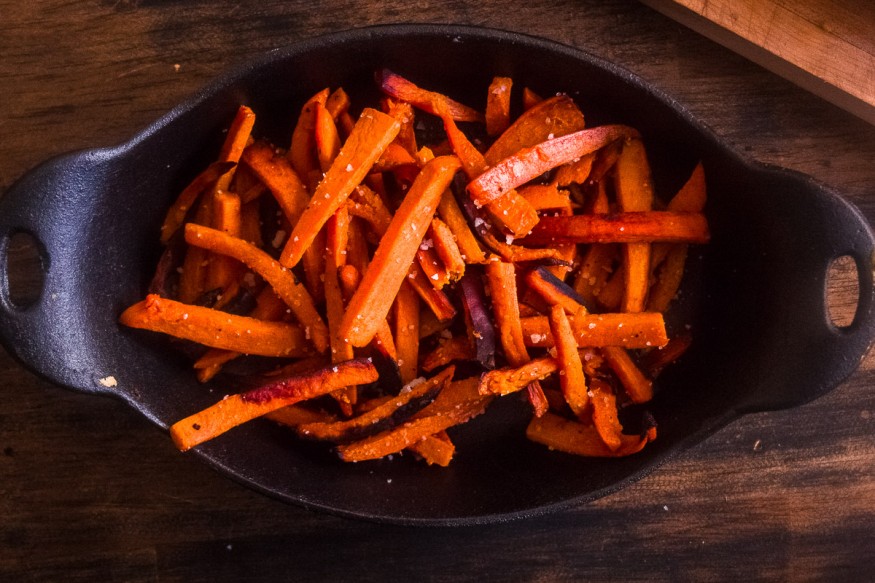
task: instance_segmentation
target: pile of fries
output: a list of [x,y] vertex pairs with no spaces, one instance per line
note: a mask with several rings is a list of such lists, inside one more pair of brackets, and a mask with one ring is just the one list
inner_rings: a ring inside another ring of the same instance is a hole
[[[625,405],[647,403],[653,396],[653,378],[689,346],[689,334],[668,338],[663,315],[680,287],[689,245],[708,242],[703,168],[698,164],[681,190],[665,202],[655,197],[644,143],[636,129],[618,124],[587,128],[582,111],[567,94],[543,99],[525,87],[519,107],[511,100],[513,80],[497,76],[487,88],[484,113],[424,88],[386,69],[375,74],[384,98],[354,117],[350,97],[341,89],[320,91],[303,105],[287,149],[253,137],[256,113],[241,105],[218,158],[186,187],[167,213],[160,236],[165,249],[147,297],[121,314],[121,324],[167,334],[199,348],[193,369],[207,383],[238,357],[271,357],[269,366],[240,382],[227,372],[219,377],[231,393],[212,406],[173,424],[170,436],[184,452],[253,418],[264,417],[293,428],[300,438],[329,442],[345,462],[374,459],[409,450],[430,464],[447,465],[456,451],[447,430],[482,414],[496,398],[525,394],[532,411],[527,437],[554,449],[584,456],[614,457],[634,454],[657,436],[655,424],[647,421],[636,434],[624,433],[619,414]],[[421,128],[427,124],[443,128],[444,140],[421,146]]]

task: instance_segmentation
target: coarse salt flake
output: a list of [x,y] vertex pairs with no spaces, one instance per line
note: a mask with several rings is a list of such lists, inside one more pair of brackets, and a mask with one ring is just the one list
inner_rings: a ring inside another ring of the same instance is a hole
[[104,387],[108,388],[112,388],[117,386],[117,380],[114,376],[110,375],[105,377],[98,380],[98,383]]

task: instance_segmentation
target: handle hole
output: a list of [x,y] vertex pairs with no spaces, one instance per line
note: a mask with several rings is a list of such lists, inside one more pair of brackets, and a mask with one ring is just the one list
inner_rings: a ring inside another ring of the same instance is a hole
[[18,309],[26,308],[38,300],[43,289],[45,277],[40,244],[36,238],[27,232],[17,232],[9,237],[5,250],[7,257],[6,265],[7,297],[10,303]]
[[859,273],[854,258],[849,255],[843,255],[833,260],[830,264],[827,272],[826,287],[826,304],[828,317],[835,326],[841,329],[849,327],[854,321],[858,307],[860,295]]

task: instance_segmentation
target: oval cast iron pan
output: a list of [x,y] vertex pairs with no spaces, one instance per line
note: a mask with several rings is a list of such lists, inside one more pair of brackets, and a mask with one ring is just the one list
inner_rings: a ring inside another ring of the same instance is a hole
[[[638,455],[616,460],[578,459],[525,440],[526,405],[513,399],[500,400],[483,416],[453,432],[458,456],[448,469],[431,468],[407,458],[344,465],[322,448],[298,442],[285,430],[261,419],[243,426],[189,453],[246,485],[286,501],[341,515],[402,524],[450,525],[494,522],[538,514],[596,499],[624,487],[746,412],[792,407],[823,395],[850,375],[870,347],[875,327],[872,273],[873,234],[863,215],[833,192],[806,176],[744,160],[670,99],[625,70],[573,48],[519,34],[457,26],[405,25],[366,28],[325,36],[270,53],[221,78],[120,146],[68,154],[43,164],[18,181],[0,200],[0,340],[23,365],[52,382],[80,391],[120,397],[161,428],[212,403],[217,395],[198,385],[186,360],[155,334],[120,328],[117,314],[142,297],[159,254],[158,231],[165,209],[185,184],[214,157],[238,104],[249,104],[259,115],[254,133],[286,145],[300,105],[320,88],[343,86],[359,105],[376,101],[372,72],[383,66],[479,108],[492,75],[505,75],[543,95],[566,91],[578,102],[591,126],[612,122],[633,125],[643,133],[655,174],[657,193],[674,193],[700,158],[707,172],[712,243],[693,250],[683,293],[669,326],[692,325],[694,344],[690,352],[660,378],[655,399],[648,407],[659,423],[659,439]],[[24,309],[9,300],[6,260],[10,237],[22,231],[37,239],[46,281],[38,301]],[[854,259],[859,276],[860,299],[853,324],[839,329],[830,322],[825,307],[826,272],[832,260],[846,255]],[[118,386],[104,388],[98,380],[113,375]]]

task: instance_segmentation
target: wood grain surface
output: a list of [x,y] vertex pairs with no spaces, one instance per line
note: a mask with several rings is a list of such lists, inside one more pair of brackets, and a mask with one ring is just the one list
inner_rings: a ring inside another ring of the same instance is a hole
[[[867,356],[852,378],[826,396],[796,409],[745,416],[627,489],[596,502],[537,519],[474,528],[420,529],[374,525],[314,513],[274,501],[238,485],[175,450],[166,435],[118,401],[74,393],[41,380],[0,352],[0,581],[348,581],[551,581],[872,580],[875,539],[875,355]],[[330,3],[266,0],[256,3],[125,0],[0,2],[0,191],[43,159],[72,149],[118,144],[228,67],[264,51],[325,32],[375,23],[426,21],[485,25],[543,36],[589,50],[635,72],[676,99],[738,150],[753,158],[805,172],[837,189],[875,223],[875,128],[637,2],[620,0],[376,1],[346,0]],[[846,318],[853,310],[853,284],[848,269],[840,269],[830,289],[837,315]],[[11,264],[12,276],[24,278],[30,261],[22,257]]]
[[834,103],[871,123],[875,123],[875,4],[866,0],[644,0],[646,4]]

